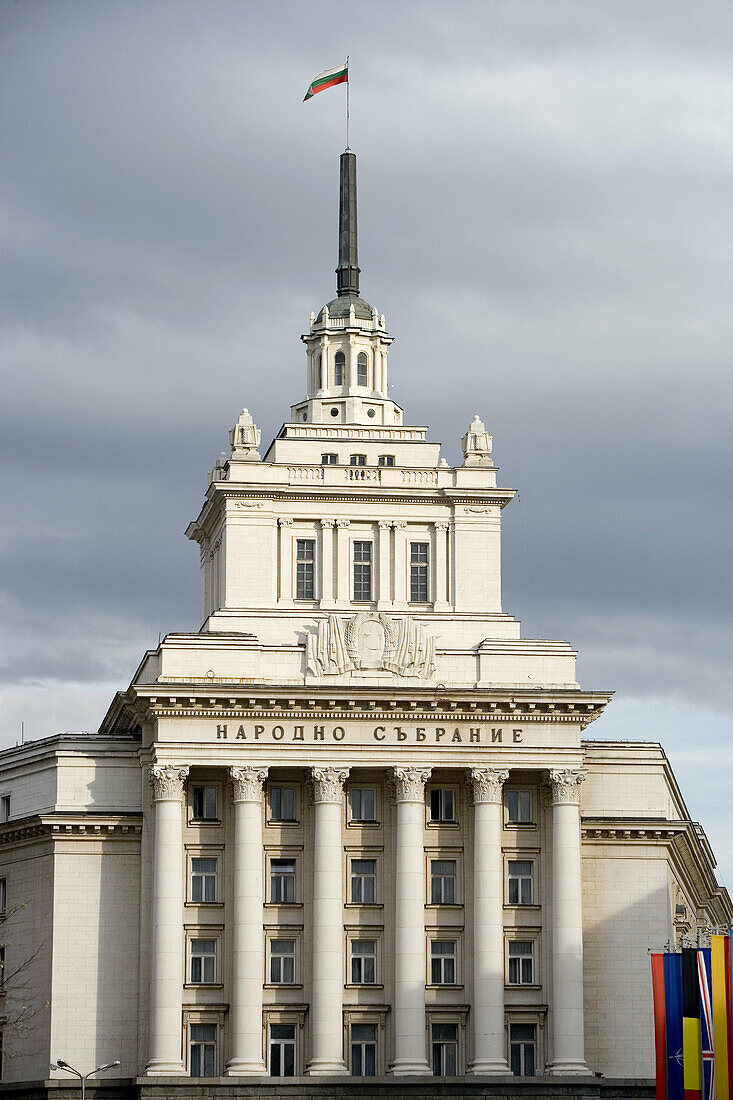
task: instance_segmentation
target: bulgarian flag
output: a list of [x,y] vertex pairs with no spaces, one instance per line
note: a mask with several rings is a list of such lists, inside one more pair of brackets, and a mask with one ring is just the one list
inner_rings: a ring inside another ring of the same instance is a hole
[[317,93],[334,86],[348,81],[348,61],[343,65],[331,70],[324,71],[316,76],[309,86],[303,101],[304,102],[311,98]]

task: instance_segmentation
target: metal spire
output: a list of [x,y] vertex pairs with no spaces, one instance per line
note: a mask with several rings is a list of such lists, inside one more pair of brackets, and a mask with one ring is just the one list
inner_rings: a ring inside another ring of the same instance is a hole
[[339,297],[352,296],[359,297],[359,276],[357,240],[356,158],[354,153],[346,151],[341,154],[340,161],[339,243],[339,258],[337,270],[337,293]]

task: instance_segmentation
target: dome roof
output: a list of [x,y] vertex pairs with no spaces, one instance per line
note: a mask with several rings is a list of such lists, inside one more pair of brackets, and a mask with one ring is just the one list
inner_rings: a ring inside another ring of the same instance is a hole
[[321,322],[323,315],[323,309],[327,307],[330,317],[348,317],[350,310],[350,306],[353,304],[356,317],[362,319],[371,319],[373,311],[371,306],[361,298],[351,295],[334,298],[321,309],[317,316],[317,322]]

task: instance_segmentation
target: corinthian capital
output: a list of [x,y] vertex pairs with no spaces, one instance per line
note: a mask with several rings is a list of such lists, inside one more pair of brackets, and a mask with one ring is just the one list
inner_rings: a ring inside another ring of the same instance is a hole
[[349,774],[349,769],[339,769],[332,767],[312,767],[311,772],[311,780],[314,803],[329,802],[342,803],[343,785]]
[[396,802],[405,801],[422,802],[424,797],[424,787],[431,774],[432,769],[392,767],[392,774],[395,791],[395,798]]
[[509,774],[508,770],[487,768],[472,768],[470,772],[470,780],[474,803],[485,802],[502,802],[503,785],[508,778]]
[[184,782],[189,772],[189,766],[166,764],[155,764],[150,766],[148,777],[153,789],[153,797],[155,801],[181,801],[183,797]]
[[579,785],[585,781],[587,773],[583,770],[562,769],[564,770],[551,770],[549,775],[551,794],[551,804],[579,804]]
[[229,773],[233,788],[233,802],[258,802],[262,800],[263,784],[267,777],[268,768],[239,767],[230,766]]

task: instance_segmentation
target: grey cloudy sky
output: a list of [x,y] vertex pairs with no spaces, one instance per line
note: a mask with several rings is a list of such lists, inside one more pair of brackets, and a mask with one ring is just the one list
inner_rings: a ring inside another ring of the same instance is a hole
[[143,651],[167,631],[198,628],[198,553],[182,533],[199,509],[209,470],[244,404],[270,438],[305,387],[304,352],[297,337],[334,288],[338,155],[343,146],[343,88],[300,102],[312,76],[352,55],[352,145],[359,156],[360,250],[363,295],[385,312],[394,336],[390,375],[409,422],[427,423],[455,462],[461,433],[476,410],[491,429],[502,483],[521,489],[505,516],[505,604],[532,637],[565,637],[578,647],[581,684],[618,693],[591,735],[662,740],[695,816],[702,819],[720,859],[722,879],[733,886],[731,607],[731,207],[733,203],[733,10],[728,2],[541,0],[348,4],[234,0],[1,0],[0,91],[3,99],[0,228],[11,271],[2,296],[2,434],[0,744],[12,744],[24,719],[28,737],[97,725],[114,691],[126,685]]

